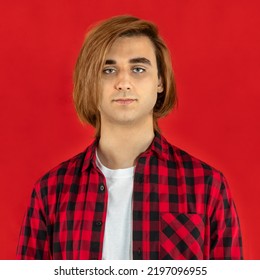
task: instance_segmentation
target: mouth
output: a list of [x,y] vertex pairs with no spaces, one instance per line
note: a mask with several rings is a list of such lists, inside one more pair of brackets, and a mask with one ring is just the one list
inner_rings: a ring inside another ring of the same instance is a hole
[[120,105],[128,105],[136,101],[137,101],[137,99],[127,98],[119,98],[121,99],[116,99],[112,101]]

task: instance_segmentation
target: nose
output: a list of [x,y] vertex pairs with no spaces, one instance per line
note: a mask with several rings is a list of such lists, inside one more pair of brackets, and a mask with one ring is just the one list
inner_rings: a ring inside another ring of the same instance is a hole
[[118,76],[116,81],[115,84],[115,88],[119,91],[127,91],[131,90],[131,85],[130,78],[128,74],[124,72],[121,72]]

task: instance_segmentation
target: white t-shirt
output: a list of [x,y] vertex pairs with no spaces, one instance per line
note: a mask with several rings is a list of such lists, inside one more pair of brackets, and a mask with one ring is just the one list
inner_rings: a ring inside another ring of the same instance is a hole
[[123,169],[112,170],[104,166],[100,161],[96,152],[97,165],[104,175],[106,179],[106,183],[108,190],[108,203],[105,227],[104,239],[102,255],[102,260],[127,260],[132,259],[132,199],[133,189],[134,167]]

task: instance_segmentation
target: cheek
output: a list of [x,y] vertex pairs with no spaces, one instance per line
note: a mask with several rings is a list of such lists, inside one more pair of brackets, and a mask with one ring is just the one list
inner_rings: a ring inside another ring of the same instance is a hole
[[157,83],[156,85],[154,84],[152,88],[151,86],[150,93],[150,97],[156,104],[158,94],[157,89],[158,91]]
[[154,93],[153,100],[153,107],[154,107],[157,101],[157,95],[158,97],[157,92],[155,95]]
[[101,86],[100,94],[99,99],[99,103],[101,107],[103,103],[104,104],[108,102],[109,96],[109,88],[106,83],[103,83]]
[[157,93],[155,92],[150,93],[152,94],[146,95],[145,101],[146,107],[150,108],[154,108],[155,105],[157,101]]

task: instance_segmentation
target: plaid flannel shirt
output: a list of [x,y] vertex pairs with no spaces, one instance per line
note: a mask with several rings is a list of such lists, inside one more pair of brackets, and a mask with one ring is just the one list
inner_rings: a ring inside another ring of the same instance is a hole
[[[178,148],[168,143],[164,137],[157,133],[149,148],[138,157],[134,178],[133,199],[133,259],[242,259],[242,246],[239,221],[234,203],[226,180],[222,174],[213,168]],[[95,152],[98,143],[96,139],[85,151],[62,163],[50,171],[37,182],[33,189],[30,203],[21,229],[17,253],[17,259],[102,259],[102,251],[108,196],[105,177],[97,167]]]

